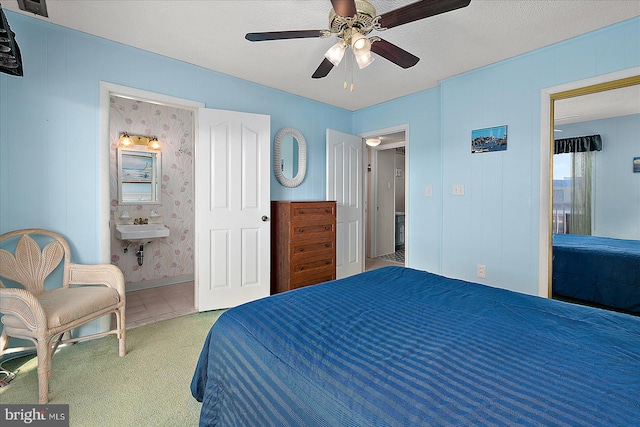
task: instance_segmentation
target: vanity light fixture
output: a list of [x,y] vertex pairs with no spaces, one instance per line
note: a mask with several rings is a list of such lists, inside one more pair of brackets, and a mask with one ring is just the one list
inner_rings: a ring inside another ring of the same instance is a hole
[[130,135],[126,132],[121,132],[119,142],[119,147],[133,149],[137,146],[143,146],[151,150],[156,151],[161,150],[161,145],[156,136],[150,137],[148,136]]
[[119,143],[120,146],[125,148],[130,146],[131,144],[132,146],[132,142],[127,132],[123,132],[120,136]]
[[160,144],[157,138],[156,137],[152,137],[148,144],[148,147],[154,150],[159,150],[160,148]]
[[374,147],[380,145],[381,141],[381,139],[379,138],[367,138],[365,141],[365,143],[369,146]]

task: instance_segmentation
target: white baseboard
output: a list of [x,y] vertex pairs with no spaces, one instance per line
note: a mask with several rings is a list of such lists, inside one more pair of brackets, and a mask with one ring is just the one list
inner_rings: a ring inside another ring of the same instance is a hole
[[135,291],[176,284],[187,282],[194,281],[194,274],[185,274],[187,275],[182,275],[170,277],[167,277],[139,282],[132,282],[126,284],[126,292],[130,292]]

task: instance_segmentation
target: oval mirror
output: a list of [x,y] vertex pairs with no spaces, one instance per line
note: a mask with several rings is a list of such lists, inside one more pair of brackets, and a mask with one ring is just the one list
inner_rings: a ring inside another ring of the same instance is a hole
[[283,186],[290,187],[296,187],[303,181],[306,173],[306,142],[302,134],[295,128],[286,127],[278,131],[275,138],[274,145],[274,172],[277,179]]

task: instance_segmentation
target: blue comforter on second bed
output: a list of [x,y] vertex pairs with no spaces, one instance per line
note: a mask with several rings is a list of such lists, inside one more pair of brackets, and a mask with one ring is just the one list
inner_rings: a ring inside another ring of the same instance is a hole
[[588,236],[565,234],[553,234],[553,292],[557,295],[594,303],[617,309],[640,313],[640,241],[609,238],[594,236]]
[[526,295],[398,267],[388,267],[343,279],[279,294],[228,310],[215,322],[206,339],[191,384],[192,395],[202,403],[200,426],[359,426],[478,425],[571,426],[637,425],[640,418],[640,318]]

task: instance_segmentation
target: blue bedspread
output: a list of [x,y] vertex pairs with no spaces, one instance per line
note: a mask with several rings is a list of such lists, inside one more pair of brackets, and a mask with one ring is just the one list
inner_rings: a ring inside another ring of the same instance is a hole
[[640,241],[565,234],[555,234],[553,238],[553,292],[558,295],[595,303],[618,309],[640,313]]
[[399,267],[388,267],[344,279],[290,291],[227,310],[215,323],[206,339],[191,384],[192,395],[202,403],[200,426],[482,426],[555,426],[637,426],[640,421],[640,317],[525,295]]

